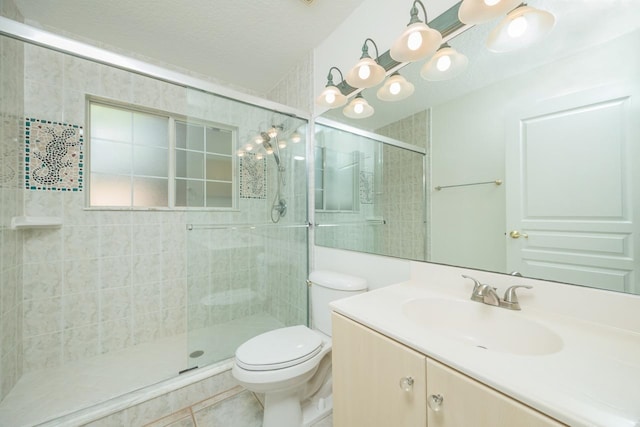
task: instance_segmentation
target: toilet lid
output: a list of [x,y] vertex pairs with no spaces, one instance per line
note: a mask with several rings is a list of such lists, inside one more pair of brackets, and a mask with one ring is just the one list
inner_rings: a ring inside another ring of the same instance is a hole
[[319,335],[302,325],[273,330],[259,335],[243,343],[237,350],[235,356],[237,365],[244,369],[257,371],[281,369],[299,364],[311,358],[320,352],[322,347],[322,340]]

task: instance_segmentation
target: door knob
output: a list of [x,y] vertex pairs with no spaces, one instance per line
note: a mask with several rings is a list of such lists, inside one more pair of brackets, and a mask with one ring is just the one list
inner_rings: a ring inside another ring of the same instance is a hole
[[510,237],[516,239],[521,238],[519,237],[527,238],[529,237],[528,234],[519,232],[520,231],[514,230],[509,233],[509,235]]

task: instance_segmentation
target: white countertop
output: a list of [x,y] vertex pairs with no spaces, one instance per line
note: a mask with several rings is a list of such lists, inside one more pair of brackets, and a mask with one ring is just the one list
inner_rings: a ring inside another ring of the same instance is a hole
[[[640,427],[640,334],[635,332],[523,306],[522,311],[510,312],[543,325],[558,334],[564,340],[562,349],[550,355],[521,355],[485,350],[452,338],[415,323],[403,314],[402,305],[411,299],[435,297],[461,300],[460,295],[444,293],[423,284],[408,281],[331,303],[333,310],[369,327],[508,395],[570,426]],[[503,308],[487,306],[489,310],[508,311]]]

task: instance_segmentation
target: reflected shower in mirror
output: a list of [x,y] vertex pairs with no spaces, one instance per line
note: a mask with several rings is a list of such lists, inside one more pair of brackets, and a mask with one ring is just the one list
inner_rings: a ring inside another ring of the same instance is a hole
[[[429,261],[502,273],[521,272],[524,276],[640,294],[640,187],[640,168],[635,160],[640,158],[640,53],[640,2],[616,0],[606,2],[530,0],[529,5],[554,14],[556,26],[541,42],[505,54],[488,51],[486,41],[497,21],[474,26],[445,42],[469,58],[467,70],[447,81],[424,81],[419,74],[425,60],[403,66],[401,74],[416,86],[413,96],[395,103],[378,101],[374,87],[361,92],[377,111],[373,116],[358,121],[345,118],[339,109],[326,112],[323,117],[367,132],[376,133],[425,148],[428,161],[426,203],[427,215],[425,260]],[[422,141],[413,140],[407,121],[423,116],[427,130]],[[393,256],[422,259],[392,252]],[[383,181],[395,179],[384,174]],[[397,218],[384,216],[388,222]]]
[[425,259],[425,206],[423,181],[424,173],[424,153],[416,147],[411,149],[401,146],[407,146],[389,138],[355,132],[343,127],[333,127],[327,123],[316,125],[315,144],[315,212],[316,224],[315,241],[318,245],[413,259]]

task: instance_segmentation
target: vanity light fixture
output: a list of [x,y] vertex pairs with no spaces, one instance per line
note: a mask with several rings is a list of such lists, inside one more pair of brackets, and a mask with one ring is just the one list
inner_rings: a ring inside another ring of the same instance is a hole
[[413,84],[409,82],[397,72],[388,77],[383,86],[378,89],[377,94],[378,99],[385,101],[398,101],[406,98],[413,94],[415,88]]
[[333,82],[332,71],[335,70],[340,74],[341,81],[345,80],[340,70],[336,67],[331,67],[328,74],[327,79],[327,83],[324,90],[321,93],[316,99],[316,103],[317,105],[329,108],[335,108],[340,107],[346,104],[347,98]]
[[295,132],[294,131],[291,135],[291,142],[295,144],[300,142],[302,138],[300,134],[301,133]]
[[[386,71],[377,61],[379,56],[378,48],[374,41],[370,38],[367,38],[362,47],[362,56],[355,66],[347,73],[346,81],[349,85],[355,88],[369,88],[375,86],[383,81],[385,77]],[[367,44],[368,40],[372,43],[376,51],[376,60],[372,59],[368,53],[368,48]]]
[[440,48],[431,59],[422,66],[420,74],[423,79],[430,81],[441,81],[453,78],[463,72],[466,68],[468,64],[468,58],[445,43]]
[[523,3],[512,11],[500,22],[496,28],[491,31],[486,42],[487,48],[491,51],[499,53],[512,51],[527,46],[536,42],[546,35],[552,28],[555,22],[555,17],[549,12],[531,7]]
[[363,96],[359,93],[343,110],[344,115],[350,118],[357,119],[365,118],[369,117],[374,114],[374,109],[366,100]]
[[463,0],[458,11],[458,19],[465,24],[479,24],[487,22],[506,14],[508,12],[516,7],[520,4],[521,0]]
[[[389,51],[391,58],[398,62],[411,62],[423,59],[435,53],[442,42],[442,36],[440,32],[431,28],[426,24],[427,20],[427,14],[424,4],[419,0],[414,0],[410,13],[411,17],[409,23],[404,31],[396,40]],[[425,23],[418,18],[418,3],[423,10]]]

